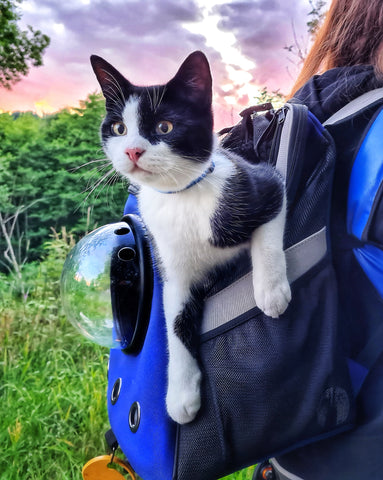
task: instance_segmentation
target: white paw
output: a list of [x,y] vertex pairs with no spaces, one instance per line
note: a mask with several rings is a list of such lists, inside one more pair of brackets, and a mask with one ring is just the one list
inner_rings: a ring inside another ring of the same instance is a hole
[[259,279],[254,278],[253,282],[254,288],[254,294],[256,305],[268,316],[275,318],[279,317],[286,310],[291,298],[291,290],[287,279],[284,275],[282,278],[276,279]]
[[201,378],[201,373],[198,369],[190,379],[183,378],[181,382],[178,382],[170,378],[169,381],[166,403],[168,413],[173,420],[180,424],[190,423],[195,417],[201,406],[200,388]]

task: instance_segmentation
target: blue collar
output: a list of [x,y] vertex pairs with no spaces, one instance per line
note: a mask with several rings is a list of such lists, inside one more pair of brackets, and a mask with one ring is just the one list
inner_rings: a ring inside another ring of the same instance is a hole
[[182,189],[176,190],[164,191],[156,189],[156,191],[157,191],[164,194],[173,194],[182,192],[188,189],[197,184],[201,181],[209,174],[213,172],[215,168],[215,164],[214,161],[211,161],[210,165],[206,168],[204,172],[196,179],[191,182],[183,188]]

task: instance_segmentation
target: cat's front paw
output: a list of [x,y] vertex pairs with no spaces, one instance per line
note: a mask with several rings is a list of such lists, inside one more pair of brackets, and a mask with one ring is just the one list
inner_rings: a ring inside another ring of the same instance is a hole
[[180,382],[170,379],[168,389],[166,400],[167,411],[171,418],[176,422],[180,424],[185,424],[191,422],[197,414],[201,405],[200,389],[201,377],[201,372],[197,371],[187,382],[185,378]]
[[254,294],[256,305],[269,317],[276,318],[283,314],[287,308],[291,298],[291,291],[289,283],[285,276],[282,278],[265,281],[265,279],[258,279],[254,278],[253,282],[254,290]]

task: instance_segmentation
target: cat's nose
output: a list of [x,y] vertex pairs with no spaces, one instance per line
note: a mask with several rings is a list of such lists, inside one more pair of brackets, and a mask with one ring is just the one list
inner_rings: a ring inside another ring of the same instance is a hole
[[133,163],[137,163],[139,159],[145,151],[145,150],[138,148],[127,148],[125,151],[125,152]]

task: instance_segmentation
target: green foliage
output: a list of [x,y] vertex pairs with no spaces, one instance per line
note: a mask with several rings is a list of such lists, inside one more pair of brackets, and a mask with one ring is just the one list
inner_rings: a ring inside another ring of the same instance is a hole
[[253,477],[253,475],[255,467],[253,466],[235,473],[225,477],[220,480],[251,480]]
[[38,30],[34,30],[31,26],[27,26],[27,31],[20,30],[16,22],[20,19],[20,15],[16,9],[16,4],[23,0],[0,0],[0,86],[10,89],[12,85],[20,80],[22,76],[27,75],[30,63],[34,66],[42,66],[42,56],[50,41],[49,37]]
[[63,231],[63,235],[57,235],[45,245],[46,257],[41,263],[30,264],[23,270],[23,281],[29,286],[26,298],[22,299],[17,294],[18,286],[14,277],[0,274],[0,440],[2,447],[0,462],[1,480],[23,479],[81,480],[81,467],[91,458],[106,452],[104,433],[109,427],[106,406],[106,395],[108,350],[88,342],[79,335],[63,316],[60,305],[59,282],[65,255],[73,244],[73,239]]
[[256,98],[255,96],[256,104],[261,104],[270,102],[273,106],[275,109],[280,107],[281,106],[285,103],[285,98],[283,94],[278,90],[270,92],[269,92],[267,87],[265,86],[260,92],[258,96]]
[[[0,183],[3,187],[0,196],[0,212],[4,220],[11,219],[18,211],[18,216],[12,240],[16,251],[28,248],[28,252],[19,252],[19,262],[27,256],[29,260],[35,260],[42,255],[44,242],[48,240],[51,226],[59,231],[63,225],[80,237],[97,226],[119,220],[127,194],[124,182],[115,183],[116,177],[109,162],[102,155],[99,137],[99,126],[104,113],[104,99],[99,95],[93,94],[81,103],[80,107],[71,111],[64,110],[56,114],[40,118],[29,112],[13,116],[6,113],[0,115]],[[0,236],[0,251],[4,249],[2,244]]]

